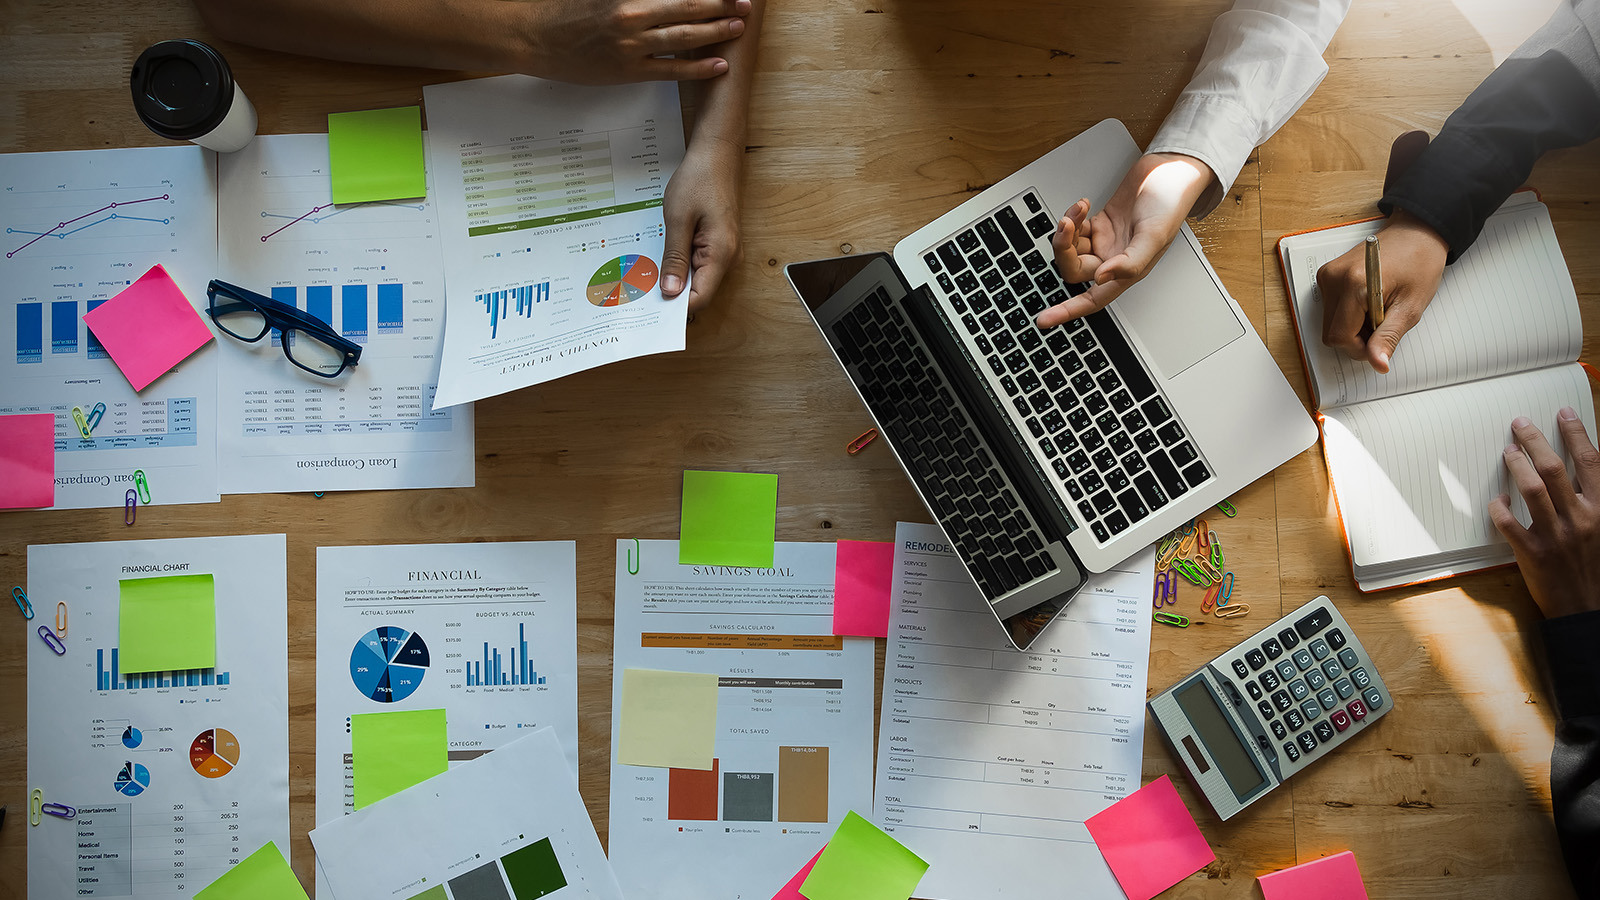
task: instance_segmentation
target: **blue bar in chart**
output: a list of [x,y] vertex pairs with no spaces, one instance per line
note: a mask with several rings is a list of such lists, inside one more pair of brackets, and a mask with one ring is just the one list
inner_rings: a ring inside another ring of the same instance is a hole
[[[298,307],[298,288],[291,286],[275,286],[270,289],[271,298],[292,307]],[[270,338],[272,345],[276,347],[281,345],[281,335],[278,331],[274,330]]]
[[332,327],[333,323],[333,289],[331,285],[314,285],[306,287],[306,312]]
[[41,302],[17,303],[16,310],[17,340],[17,363],[22,364],[42,362],[43,336],[43,308]]
[[368,333],[368,286],[361,284],[342,286],[342,312],[341,333],[346,337],[358,343],[365,343]]
[[402,332],[404,323],[403,312],[403,285],[398,283],[380,284],[376,286],[377,302],[377,318],[376,329],[379,334]]
[[535,304],[549,300],[550,295],[549,281],[509,289],[476,294],[475,301],[484,304],[491,323],[491,339],[497,337],[498,322],[508,317],[514,302],[516,315],[530,319]]
[[158,688],[192,686],[227,685],[229,681],[229,672],[216,673],[214,669],[190,670],[122,675],[119,671],[119,654],[117,648],[111,648],[109,669],[104,649],[96,649],[96,690],[104,691],[157,687]]
[[479,662],[466,664],[467,686],[480,686],[541,685],[546,683],[545,677],[538,674],[529,655],[524,623],[518,622],[518,645],[510,649],[506,657],[502,657],[498,649],[491,649],[486,641],[483,645],[483,659]]
[[76,353],[79,345],[78,318],[78,306],[77,301],[52,301],[51,308],[51,350],[52,354]]
[[[97,359],[108,358],[109,355],[91,328],[87,332],[87,354],[89,359]],[[87,311],[92,312],[107,300],[102,299],[87,301]]]

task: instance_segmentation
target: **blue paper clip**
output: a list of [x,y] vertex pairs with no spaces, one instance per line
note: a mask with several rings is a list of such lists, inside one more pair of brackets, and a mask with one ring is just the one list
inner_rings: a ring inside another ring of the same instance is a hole
[[139,502],[148,505],[151,503],[151,496],[148,483],[145,474],[142,469],[136,469],[133,474],[135,487],[137,490],[137,495]]
[[106,405],[102,402],[97,402],[87,417],[87,423],[90,433],[97,427],[106,411]]
[[125,525],[132,526],[136,522],[137,498],[136,491],[130,488],[126,493],[125,504]]
[[1223,589],[1222,596],[1224,600],[1231,598],[1235,580],[1234,572],[1228,571],[1225,575],[1222,583]]
[[75,406],[72,410],[72,416],[81,436],[85,441],[92,437],[91,429],[86,420],[83,412],[81,408]]
[[66,646],[48,625],[40,625],[37,630],[40,637],[53,652],[58,656],[62,656],[66,654],[67,650]]
[[313,493],[314,498],[319,500],[323,498],[326,492],[318,491]]
[[76,816],[77,810],[73,807],[51,802],[42,804],[40,811],[45,814],[65,819],[71,819]]
[[34,618],[35,614],[25,590],[20,586],[13,586],[12,595],[24,618],[30,620]]

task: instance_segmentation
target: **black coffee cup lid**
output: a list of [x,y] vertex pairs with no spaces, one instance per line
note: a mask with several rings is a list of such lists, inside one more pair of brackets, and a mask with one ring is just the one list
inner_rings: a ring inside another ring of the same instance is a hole
[[175,140],[190,140],[201,137],[216,128],[226,115],[233,101],[234,84],[228,64],[213,48],[197,40],[164,40],[147,48],[132,66],[130,82],[135,108],[145,124],[156,134]]

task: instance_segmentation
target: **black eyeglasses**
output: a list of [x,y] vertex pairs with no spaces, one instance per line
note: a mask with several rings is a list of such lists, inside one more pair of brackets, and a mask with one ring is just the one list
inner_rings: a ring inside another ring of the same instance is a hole
[[284,355],[297,367],[320,377],[333,378],[359,362],[361,346],[337,334],[329,324],[291,305],[218,280],[212,280],[208,286],[208,314],[221,329],[233,337],[249,342],[259,341],[274,329],[280,332]]

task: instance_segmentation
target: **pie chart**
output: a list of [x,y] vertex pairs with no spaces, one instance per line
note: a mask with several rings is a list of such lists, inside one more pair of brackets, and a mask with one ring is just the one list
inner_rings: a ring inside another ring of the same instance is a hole
[[149,770],[144,766],[130,761],[125,763],[123,768],[116,778],[114,785],[115,791],[128,797],[137,796],[150,786]]
[[429,665],[429,651],[421,636],[398,626],[381,626],[365,634],[354,646],[350,661],[350,673],[353,684],[362,694],[378,702],[396,702],[410,696],[421,684]]
[[593,275],[587,287],[587,298],[592,305],[603,307],[620,306],[645,296],[656,286],[659,274],[655,261],[640,255],[623,255],[604,264]]
[[130,725],[122,732],[121,740],[125,747],[129,749],[135,749],[139,747],[142,742],[142,734],[140,730]]
[[197,773],[208,778],[220,778],[228,773],[238,764],[240,753],[238,741],[232,733],[222,728],[217,728],[200,733],[192,742],[190,752],[190,763]]

